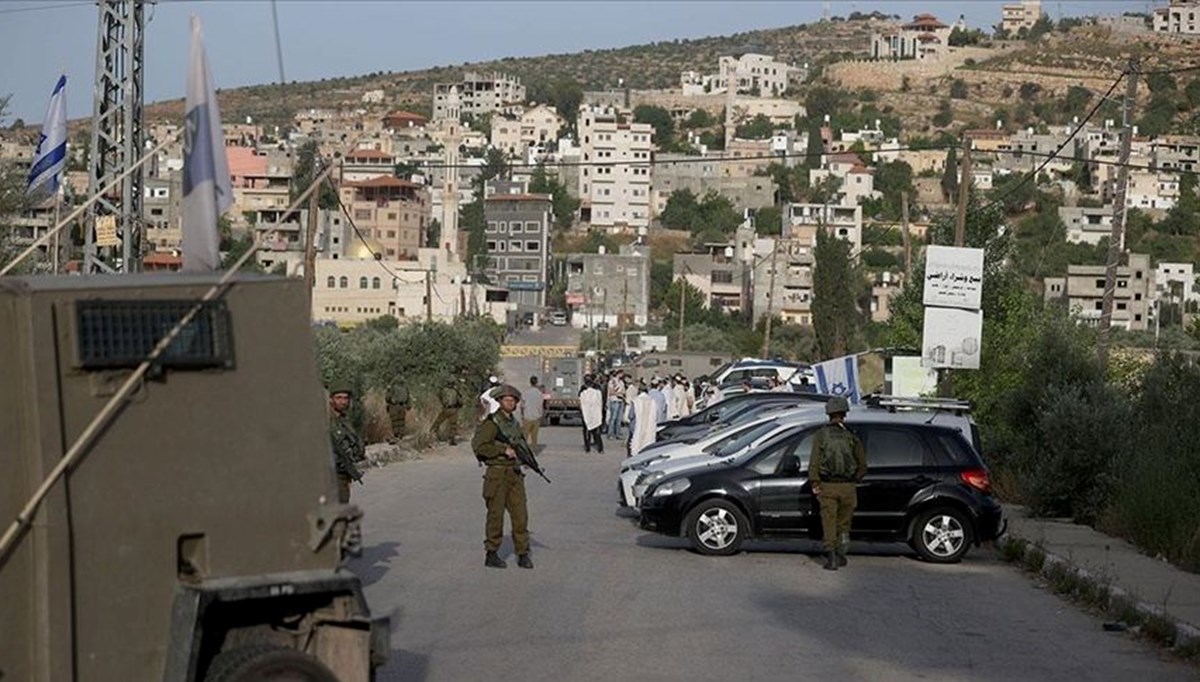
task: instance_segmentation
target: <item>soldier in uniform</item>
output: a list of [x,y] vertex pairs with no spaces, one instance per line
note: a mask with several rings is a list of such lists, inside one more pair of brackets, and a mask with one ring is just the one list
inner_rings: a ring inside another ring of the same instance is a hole
[[505,510],[509,513],[512,529],[512,537],[520,568],[532,569],[524,478],[512,443],[527,444],[519,422],[514,415],[521,393],[513,386],[505,384],[496,389],[495,396],[499,403],[499,410],[481,420],[472,440],[472,448],[478,460],[486,466],[483,482],[483,495],[487,509],[485,529],[485,567],[504,568],[508,565],[498,554],[503,535]]
[[846,554],[853,513],[857,505],[856,483],[865,476],[867,469],[864,447],[861,440],[844,423],[849,406],[845,398],[834,397],[825,405],[830,422],[816,433],[813,440],[809,464],[809,478],[813,492],[819,503],[826,557],[825,570],[835,570],[847,564]]
[[439,392],[439,401],[442,407],[431,427],[431,431],[434,436],[439,438],[443,424],[448,425],[448,443],[454,446],[457,442],[457,433],[459,413],[462,406],[462,400],[457,380],[451,376]]
[[397,443],[403,438],[406,424],[406,416],[409,404],[409,392],[405,383],[399,377],[388,387],[385,398],[393,437],[388,442]]
[[339,502],[348,503],[350,499],[350,481],[361,481],[362,477],[358,464],[365,460],[365,446],[363,440],[355,430],[349,418],[349,408],[354,394],[349,384],[335,384],[330,388],[329,407],[329,424],[331,444],[337,473]]

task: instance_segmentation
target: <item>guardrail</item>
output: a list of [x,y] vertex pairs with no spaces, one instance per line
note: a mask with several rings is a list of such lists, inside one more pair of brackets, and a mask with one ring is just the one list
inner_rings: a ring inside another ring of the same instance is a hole
[[576,346],[566,345],[502,345],[500,349],[500,357],[505,358],[530,357],[570,357],[581,353]]

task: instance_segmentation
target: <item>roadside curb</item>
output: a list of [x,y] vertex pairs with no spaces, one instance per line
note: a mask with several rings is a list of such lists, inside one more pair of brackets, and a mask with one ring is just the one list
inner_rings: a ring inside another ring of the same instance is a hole
[[1045,579],[1054,593],[1099,609],[1130,629],[1140,629],[1143,633],[1188,658],[1200,656],[1200,627],[1175,616],[1163,607],[1146,601],[1130,590],[1120,585],[1120,579],[1100,575],[1049,549],[1043,540],[1036,539],[1010,527],[1006,535],[996,544],[1002,558]]

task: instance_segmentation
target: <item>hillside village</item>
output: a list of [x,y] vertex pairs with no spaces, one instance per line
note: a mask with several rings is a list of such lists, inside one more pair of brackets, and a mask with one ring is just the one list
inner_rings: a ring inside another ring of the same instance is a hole
[[[1049,301],[1062,301],[1085,323],[1098,320],[1118,179],[1122,92],[1110,89],[1131,57],[1141,59],[1125,202],[1126,226],[1113,325],[1132,331],[1188,326],[1200,300],[1194,272],[1200,257],[1197,181],[1200,159],[1200,73],[1194,65],[1200,38],[1200,3],[1172,0],[1148,16],[1065,18],[1053,23],[1037,0],[1006,5],[992,28],[937,15],[832,17],[795,34],[816,37],[785,52],[748,43],[677,70],[671,84],[661,76],[535,72],[525,59],[426,72],[420,77],[377,74],[308,98],[293,92],[294,113],[255,118],[268,86],[221,93],[224,138],[236,200],[222,221],[223,250],[236,255],[256,239],[267,245],[255,257],[260,270],[302,277],[307,244],[314,246],[313,320],[348,327],[388,315],[402,322],[483,314],[506,326],[538,325],[551,310],[566,310],[574,327],[615,331],[657,325],[695,304],[735,319],[812,326],[819,232],[843,239],[858,280],[855,302],[865,320],[887,321],[891,299],[911,276],[928,231],[953,213],[961,180],[969,178],[975,208],[1001,210],[1022,271]],[[182,142],[175,142],[147,164],[143,202],[143,269],[178,269]],[[32,243],[54,220],[53,200],[45,199],[2,219],[11,247]],[[33,156],[35,130],[13,127],[0,136],[0,158],[23,177]],[[154,144],[179,132],[178,102],[147,106],[147,143]],[[337,165],[316,200],[281,223],[284,212],[325,162]],[[67,180],[72,201],[88,196],[85,145],[75,144]],[[59,258],[68,271],[79,266],[82,225]]]

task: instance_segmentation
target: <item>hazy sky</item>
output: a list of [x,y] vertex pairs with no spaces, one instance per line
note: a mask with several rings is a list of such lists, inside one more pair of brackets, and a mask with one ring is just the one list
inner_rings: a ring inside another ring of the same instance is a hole
[[[622,46],[675,38],[693,38],[811,22],[821,17],[824,4],[818,0],[716,2],[631,0],[608,2],[573,0],[442,2],[387,0],[277,0],[286,79],[300,81],[389,70],[398,71],[511,56],[529,56]],[[98,14],[94,2],[63,0],[0,0],[0,96],[12,94],[9,116],[40,124],[58,73],[67,73],[69,116],[90,116]],[[145,90],[147,102],[184,95],[188,41],[188,16],[195,13],[202,19],[209,58],[217,88],[278,81],[278,71],[269,0],[161,0],[147,9]],[[906,16],[929,11],[948,23],[964,12],[969,26],[986,28],[998,23],[1002,1],[985,0],[872,2],[833,0],[833,14],[878,11]],[[1043,5],[1052,17],[1142,11],[1165,2],[1119,0],[1064,1],[1044,0]]]

